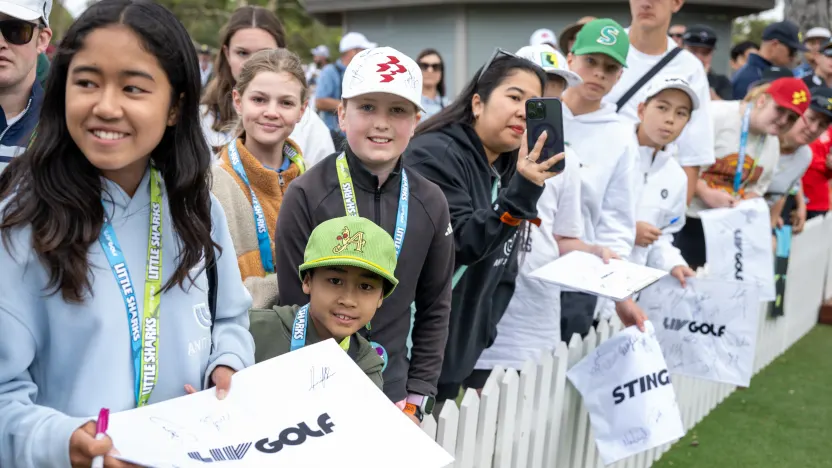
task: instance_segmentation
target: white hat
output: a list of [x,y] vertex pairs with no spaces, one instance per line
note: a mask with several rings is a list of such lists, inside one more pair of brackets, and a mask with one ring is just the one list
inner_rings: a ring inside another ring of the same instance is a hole
[[540,67],[548,74],[552,74],[562,77],[566,82],[568,87],[576,86],[582,83],[580,76],[569,70],[566,58],[559,52],[548,45],[542,44],[540,45],[526,46],[517,51],[516,55],[532,62]]
[[420,110],[424,112],[421,106],[422,84],[422,73],[416,62],[406,55],[390,47],[379,47],[361,51],[352,59],[345,71],[342,86],[342,98],[347,99],[371,93],[387,93],[401,97],[415,104]]
[[329,58],[330,53],[328,47],[325,45],[319,45],[310,51],[313,56],[320,56],[324,57]]
[[47,26],[52,7],[53,0],[0,0],[0,13],[22,20],[29,21],[34,21],[42,19]]
[[377,44],[369,41],[363,34],[356,32],[350,32],[343,36],[340,42],[339,49],[341,53],[356,49],[371,49],[377,47]]
[[530,45],[551,44],[557,44],[557,36],[551,29],[542,28],[533,32],[530,39]]
[[821,27],[815,27],[810,29],[809,29],[803,38],[804,42],[807,40],[815,38],[829,39],[832,37],[832,33],[829,29]]
[[690,97],[694,111],[698,108],[700,103],[697,95],[688,82],[684,78],[676,76],[669,76],[653,80],[648,87],[645,101],[655,96],[666,89],[677,89],[686,93]]

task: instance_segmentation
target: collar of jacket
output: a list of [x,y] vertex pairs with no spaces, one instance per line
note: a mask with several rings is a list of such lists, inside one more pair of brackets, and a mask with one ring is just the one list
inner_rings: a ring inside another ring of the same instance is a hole
[[352,151],[348,146],[345,151],[351,176],[354,184],[364,190],[371,192],[380,191],[384,191],[386,187],[391,186],[398,190],[399,180],[401,175],[402,165],[402,157],[400,156],[396,165],[384,183],[379,186],[379,181],[378,177],[371,173],[356,155]]
[[[495,161],[493,165],[494,170],[499,174],[501,179],[512,176],[516,167],[516,161],[520,150],[516,150],[500,154]],[[486,172],[488,172],[489,178],[492,173],[489,167],[488,159],[482,142],[472,125],[462,123],[461,126],[463,130],[468,137],[473,148],[475,148],[479,156],[480,160],[483,164]]]
[[[24,106],[24,112],[27,114],[23,116],[14,124],[20,124],[28,118],[34,118],[36,121],[39,117],[41,103],[43,100],[44,91],[39,81],[36,78],[29,95],[31,102],[27,102],[28,108]],[[0,106],[0,131],[5,130],[8,125],[3,109]],[[12,131],[6,133],[5,140],[15,136]],[[35,117],[30,117],[31,114]]]

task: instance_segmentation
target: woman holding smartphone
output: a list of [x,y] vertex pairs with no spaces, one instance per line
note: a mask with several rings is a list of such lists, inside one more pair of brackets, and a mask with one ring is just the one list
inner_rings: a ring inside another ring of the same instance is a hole
[[546,76],[541,69],[528,61],[498,49],[484,67],[480,69],[455,101],[417,129],[416,136],[410,143],[406,164],[439,186],[448,200],[451,218],[446,234],[455,237],[456,271],[448,338],[437,398],[440,402],[457,396],[461,383],[478,389],[484,382],[467,380],[481,352],[493,342],[497,324],[511,297],[517,272],[516,236],[523,222],[537,221],[537,202],[543,191],[544,182],[556,174],[547,170],[563,158],[562,154],[537,164],[545,134],[532,149],[527,148],[525,104],[529,98],[542,96]]

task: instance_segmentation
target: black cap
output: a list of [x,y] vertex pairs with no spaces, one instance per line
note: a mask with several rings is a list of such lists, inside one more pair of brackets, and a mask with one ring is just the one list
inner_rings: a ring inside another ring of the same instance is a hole
[[810,109],[823,114],[832,118],[832,90],[828,87],[813,87],[811,91]]
[[716,32],[711,28],[705,25],[692,25],[686,29],[686,31],[683,35],[683,44],[687,46],[703,47],[712,49],[716,47],[717,39]]
[[794,78],[794,73],[790,69],[783,67],[773,66],[763,70],[761,73],[761,78],[751,83],[748,89],[751,89],[764,84],[769,83],[781,78]]
[[772,23],[763,30],[762,41],[777,40],[791,49],[806,51],[806,47],[800,39],[799,30],[798,26],[796,24],[789,21],[782,21],[780,22]]

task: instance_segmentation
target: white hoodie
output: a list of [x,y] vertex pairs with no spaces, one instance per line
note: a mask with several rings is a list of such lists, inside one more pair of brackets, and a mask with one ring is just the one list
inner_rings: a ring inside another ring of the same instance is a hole
[[637,178],[638,145],[633,125],[616,114],[614,105],[606,103],[597,111],[575,117],[567,105],[563,105],[564,132],[566,140],[574,149],[580,163],[582,211],[584,222],[584,242],[596,244],[609,248],[625,260],[630,255],[635,239],[635,225],[636,199],[635,186]]
[[559,258],[559,249],[554,236],[580,238],[582,233],[580,164],[574,150],[566,146],[566,167],[562,173],[546,181],[543,192],[536,206],[541,223],[539,228],[531,224],[529,236],[525,244],[520,246],[520,267],[513,296],[497,327],[498,332],[494,343],[482,352],[474,368],[489,370],[498,365],[508,368],[520,369],[526,360],[538,362],[543,352],[553,350],[560,340],[560,288],[529,276],[534,271]]
[[663,270],[668,272],[678,265],[687,265],[679,250],[673,246],[673,234],[681,230],[685,222],[687,183],[686,174],[675,158],[677,147],[671,143],[663,150],[657,152],[654,148],[643,146],[639,147],[640,157],[640,173],[642,177],[636,187],[638,195],[637,220],[646,222],[661,229],[662,233],[658,240],[648,247],[635,246],[630,257],[631,262]]
[[[591,113],[574,116],[567,105],[563,105],[564,134],[567,141],[574,148],[580,162],[582,213],[584,220],[584,242],[609,248],[624,260],[630,256],[635,241],[638,162],[638,144],[635,134],[634,125],[616,113],[614,104],[604,103],[600,109]],[[595,317],[607,318],[613,314],[612,301],[599,300],[596,307]]]

